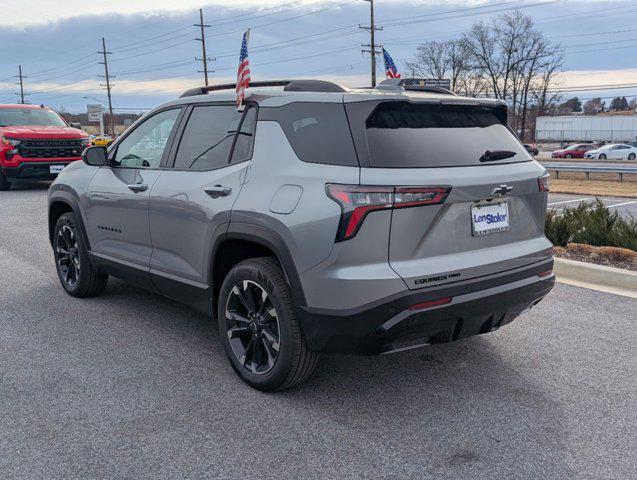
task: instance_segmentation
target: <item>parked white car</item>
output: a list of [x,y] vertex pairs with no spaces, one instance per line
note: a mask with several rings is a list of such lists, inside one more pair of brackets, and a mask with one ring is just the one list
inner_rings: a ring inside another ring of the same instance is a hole
[[592,159],[598,159],[602,160],[609,159],[623,159],[634,160],[637,156],[637,147],[626,144],[608,144],[597,149],[588,151],[585,155],[585,158]]

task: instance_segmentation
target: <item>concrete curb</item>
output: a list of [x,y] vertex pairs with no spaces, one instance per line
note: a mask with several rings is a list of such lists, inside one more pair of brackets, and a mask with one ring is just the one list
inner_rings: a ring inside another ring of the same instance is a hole
[[565,283],[608,292],[626,296],[633,298],[637,298],[637,272],[617,268],[560,258],[555,258],[554,270],[557,281]]

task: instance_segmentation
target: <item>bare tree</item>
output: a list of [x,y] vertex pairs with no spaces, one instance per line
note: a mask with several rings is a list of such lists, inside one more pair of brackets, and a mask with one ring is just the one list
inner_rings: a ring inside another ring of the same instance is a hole
[[522,138],[526,137],[529,106],[535,97],[534,91],[540,90],[541,100],[544,104],[548,97],[548,89],[562,65],[562,58],[558,47],[550,43],[542,33],[535,29],[532,18],[517,11],[510,14],[501,15],[490,23],[479,22],[462,36],[462,43],[467,54],[469,68],[480,72],[490,81],[490,95],[508,101],[510,114],[509,121]]
[[461,77],[467,70],[467,56],[462,44],[459,40],[450,40],[448,41],[429,41],[419,45],[412,60],[406,63],[407,70],[413,75],[417,77],[433,78],[438,79],[449,78],[451,82],[451,88],[455,91]]
[[[509,107],[509,122],[515,131],[524,139],[527,135],[529,124],[534,124],[536,115],[545,113],[553,107],[558,97],[553,91],[554,83],[563,63],[560,47],[551,43],[534,25],[531,17],[517,11],[504,14],[489,22],[476,22],[460,39],[441,42],[433,41],[423,43],[418,47],[412,60],[407,63],[408,70],[416,77],[451,78],[453,91],[472,96],[492,96],[506,101]],[[529,121],[529,114],[534,117]]]

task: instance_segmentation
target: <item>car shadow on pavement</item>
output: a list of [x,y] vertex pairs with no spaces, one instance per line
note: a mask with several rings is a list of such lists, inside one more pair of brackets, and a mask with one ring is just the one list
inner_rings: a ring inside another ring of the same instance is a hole
[[45,190],[49,188],[52,182],[48,181],[31,182],[27,181],[14,181],[11,183],[11,187],[9,191],[13,191],[28,190],[30,191],[35,190]]

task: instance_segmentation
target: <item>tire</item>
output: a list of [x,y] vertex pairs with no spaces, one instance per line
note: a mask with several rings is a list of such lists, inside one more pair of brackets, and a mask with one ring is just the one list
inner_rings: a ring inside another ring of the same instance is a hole
[[281,391],[292,387],[304,381],[314,372],[319,355],[308,348],[301,330],[291,292],[281,268],[273,257],[260,257],[241,262],[231,269],[224,280],[220,292],[217,311],[220,338],[233,369],[251,387],[264,391]]
[[11,182],[9,182],[7,178],[4,174],[0,173],[0,191],[5,191],[9,190],[11,186]]
[[599,156],[599,160],[606,160],[607,158],[606,154],[600,154]]
[[574,158],[573,157],[573,155],[571,154],[567,154],[566,153],[565,158],[570,159]]
[[106,286],[108,279],[108,275],[99,273],[92,265],[80,231],[78,222],[74,213],[65,213],[58,220],[55,226],[53,236],[53,246],[56,269],[58,276],[63,287],[70,295],[80,298],[94,296],[102,293]]
[[635,160],[636,156],[636,154],[635,153],[631,153],[630,155],[629,153],[628,160],[634,161],[632,160]]

